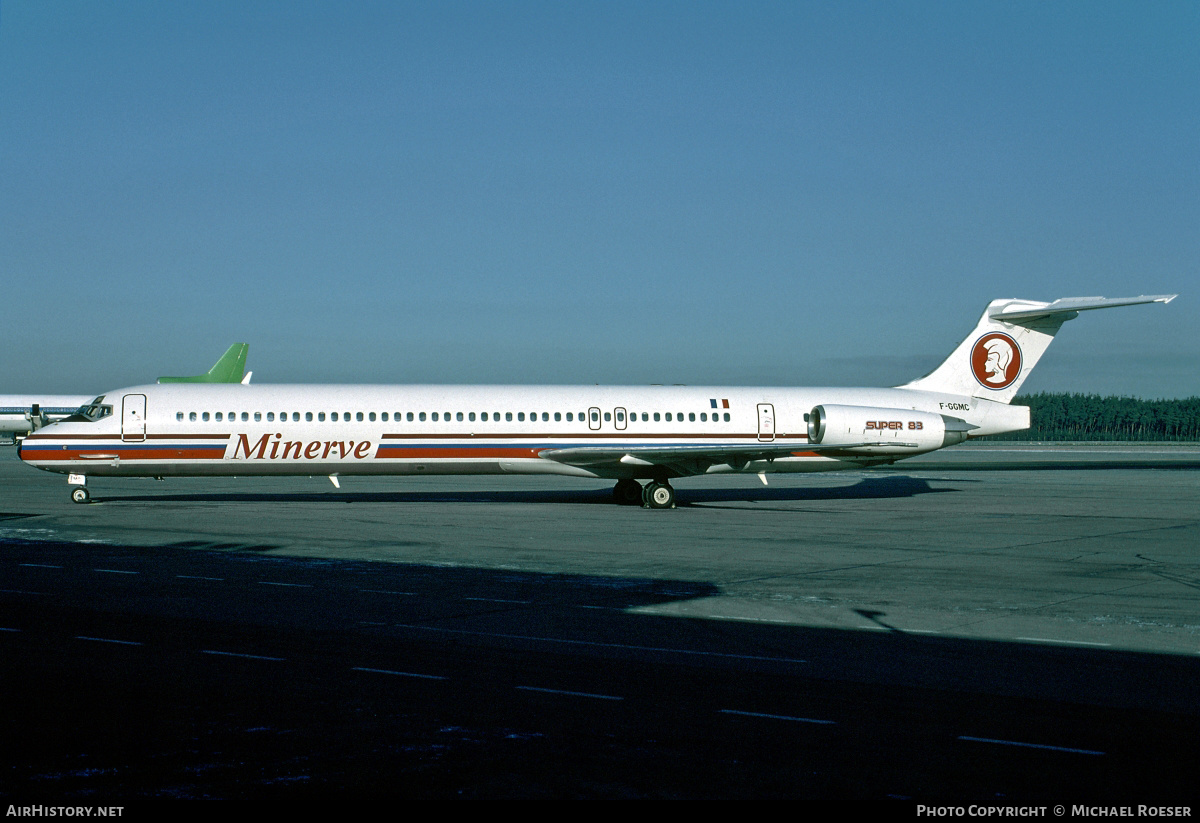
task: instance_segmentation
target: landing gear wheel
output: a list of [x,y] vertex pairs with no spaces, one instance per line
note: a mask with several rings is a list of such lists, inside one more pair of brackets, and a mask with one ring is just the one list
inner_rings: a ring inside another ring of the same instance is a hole
[[664,482],[653,482],[646,486],[643,493],[643,505],[650,508],[662,509],[675,507],[675,495],[673,487]]
[[86,488],[81,486],[77,486],[71,492],[71,498],[75,503],[82,504],[90,503],[90,494]]
[[643,491],[641,484],[632,479],[622,479],[617,482],[613,490],[614,501],[620,505],[639,505],[642,503]]

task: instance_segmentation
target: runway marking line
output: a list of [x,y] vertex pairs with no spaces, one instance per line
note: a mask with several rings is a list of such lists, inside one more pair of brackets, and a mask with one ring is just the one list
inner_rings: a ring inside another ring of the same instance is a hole
[[22,631],[21,629],[5,627],[0,627],[0,631],[11,632],[18,633]]
[[313,584],[303,584],[283,582],[263,581],[256,581],[262,585],[268,585],[284,587],[305,587],[312,588]]
[[65,567],[59,565],[39,564],[35,563],[20,563],[19,566],[40,568],[55,569],[61,569]]
[[507,599],[476,597],[464,597],[463,600],[495,603],[529,605],[533,605],[533,601]]
[[363,593],[373,593],[402,596],[414,596],[414,593],[410,592],[405,592],[382,590],[358,590]]
[[515,688],[519,690],[529,691],[552,694],[616,701],[624,700],[623,696],[616,696],[567,690],[563,690],[540,687],[526,686],[516,686]]
[[76,636],[75,639],[124,645],[137,646],[144,645],[140,642],[119,640],[115,639],[103,638],[87,636]]
[[385,674],[404,677],[434,680],[446,680],[446,677],[436,675],[388,670],[364,667],[352,667],[353,671]]
[[122,570],[106,569],[98,569],[93,569],[94,572],[107,573],[125,574],[132,575],[137,575],[141,573],[137,571]]
[[181,575],[176,575],[176,579],[187,579],[202,580],[218,582],[223,582],[224,578],[207,577],[203,576]]
[[201,650],[205,654],[224,656],[270,661],[284,661],[286,658],[275,657],[242,653],[238,653],[215,650]]
[[837,721],[807,718],[796,716],[790,716],[753,712],[731,709],[720,709],[719,713],[729,714],[750,717],[798,722],[823,725],[837,725]]
[[801,659],[739,654],[625,644],[521,635],[454,629],[398,623],[394,627],[427,631],[515,640],[554,643],[567,645],[590,646],[638,651],[645,651],[744,660],[764,661],[794,664],[805,664],[809,661]]
[[1101,751],[1057,746],[1005,740],[1000,739],[982,738],[962,735],[956,739],[964,741],[986,743],[1036,749],[1097,756],[1102,756],[1107,753]]
[[1018,637],[1014,640],[1029,642],[1048,643],[1066,645],[1078,645],[1104,647],[1108,647],[1113,644],[1108,643],[1046,638],[1026,637]]

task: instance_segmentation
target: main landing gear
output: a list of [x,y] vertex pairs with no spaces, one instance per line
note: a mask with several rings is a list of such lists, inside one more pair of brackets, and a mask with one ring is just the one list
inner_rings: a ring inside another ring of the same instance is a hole
[[658,480],[650,482],[643,487],[634,479],[623,479],[618,481],[613,490],[614,501],[621,505],[641,505],[648,508],[662,509],[675,507],[675,493],[673,487],[665,480]]

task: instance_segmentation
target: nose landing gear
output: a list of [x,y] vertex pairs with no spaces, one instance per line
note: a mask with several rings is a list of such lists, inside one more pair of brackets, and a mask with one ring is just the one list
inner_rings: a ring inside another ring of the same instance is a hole
[[85,504],[90,502],[90,494],[86,487],[86,475],[78,474],[68,474],[68,483],[73,487],[70,494],[73,501],[78,504]]

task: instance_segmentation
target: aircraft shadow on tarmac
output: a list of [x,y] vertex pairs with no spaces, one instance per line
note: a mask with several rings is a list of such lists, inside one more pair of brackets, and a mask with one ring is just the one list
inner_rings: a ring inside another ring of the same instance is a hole
[[[341,491],[263,493],[259,492],[207,492],[130,495],[93,493],[94,502],[145,502],[250,503],[273,502],[309,503],[521,503],[612,504],[611,490],[581,489],[501,490],[461,491],[447,490],[403,492]],[[717,489],[689,489],[685,480],[677,489],[677,507],[704,506],[726,502],[754,503],[767,502],[798,502],[849,499],[883,499],[908,498],[923,494],[953,492],[952,488],[932,488],[927,480],[905,476],[866,477],[851,486],[760,487]]]
[[[720,594],[713,582],[241,555],[214,551],[0,540],[0,557],[14,587],[54,578],[57,596],[0,596],[7,623],[24,628],[5,637],[2,683],[11,710],[0,725],[0,795],[211,797],[296,797],[295,792],[327,790],[456,797],[699,797],[776,795],[881,797],[898,789],[943,801],[1014,802],[1104,799],[1124,803],[1191,798],[1195,791],[1199,659],[1169,655],[908,633],[884,610],[858,609],[857,614],[885,631],[690,618],[646,612],[645,607]],[[96,576],[100,563],[145,573]]]

